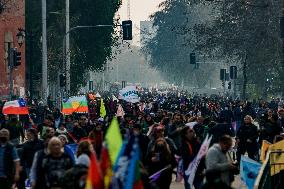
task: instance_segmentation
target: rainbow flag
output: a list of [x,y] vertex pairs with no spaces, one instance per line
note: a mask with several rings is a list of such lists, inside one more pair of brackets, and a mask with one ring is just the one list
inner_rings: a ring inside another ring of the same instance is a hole
[[4,115],[12,114],[19,115],[24,115],[29,114],[29,113],[28,109],[26,105],[26,101],[24,99],[20,98],[19,100],[9,101],[8,101],[5,103],[2,111]]
[[90,157],[90,163],[89,167],[88,174],[86,182],[85,189],[103,189],[104,187],[104,183],[101,172],[100,168],[97,161],[96,156],[93,152]]
[[62,114],[69,115],[73,113],[87,113],[88,111],[88,105],[87,101],[86,96],[83,95],[81,96],[70,97],[66,102],[63,102]]

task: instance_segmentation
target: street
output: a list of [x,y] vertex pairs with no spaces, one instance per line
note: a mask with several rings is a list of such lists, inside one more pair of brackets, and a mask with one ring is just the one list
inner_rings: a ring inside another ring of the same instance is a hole
[[[232,184],[233,189],[246,189],[246,188],[243,184],[241,187],[240,182],[240,177],[238,174],[236,177],[235,175],[235,180]],[[184,185],[183,182],[175,182],[175,178],[173,176],[173,181],[171,185],[171,189],[184,189]]]

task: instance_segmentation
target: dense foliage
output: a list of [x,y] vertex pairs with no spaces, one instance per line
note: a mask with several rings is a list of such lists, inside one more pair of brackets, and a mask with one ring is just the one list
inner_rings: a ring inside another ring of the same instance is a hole
[[[84,85],[87,78],[83,77],[91,70],[101,69],[107,58],[111,58],[112,53],[111,48],[117,41],[119,35],[115,33],[119,31],[112,27],[106,28],[98,28],[74,30],[70,34],[71,72],[71,89],[74,94],[80,85]],[[50,86],[54,86],[58,84],[58,73],[64,71],[62,51],[63,49],[63,37],[65,33],[65,0],[47,0],[47,14],[48,54],[48,73]],[[70,0],[70,28],[80,25],[115,24],[119,21],[114,19],[115,14],[120,6],[121,2],[120,0],[86,0],[74,1]],[[27,50],[27,60],[31,59],[29,63],[32,63],[34,73],[41,73],[41,45],[40,41],[41,33],[41,1],[31,0],[26,0],[26,28],[27,34],[33,34],[32,40],[27,40],[27,49],[32,49],[29,51]]]
[[280,87],[281,81],[281,58],[282,54],[281,41],[279,34],[280,1],[254,0],[231,0],[219,1],[191,0],[187,1],[179,0],[167,0],[160,5],[160,10],[151,17],[157,30],[157,35],[145,45],[144,50],[151,54],[151,64],[159,68],[164,71],[164,75],[169,77],[174,80],[177,80],[177,72],[180,77],[179,82],[183,79],[190,80],[192,75],[202,75],[206,78],[211,68],[204,67],[194,71],[189,63],[189,53],[195,50],[199,54],[206,55],[207,60],[222,60],[232,65],[237,65],[239,70],[239,77],[238,82],[242,87],[241,93],[246,94],[248,88],[250,93],[259,97],[261,96],[265,97],[270,94],[276,95],[281,91]]

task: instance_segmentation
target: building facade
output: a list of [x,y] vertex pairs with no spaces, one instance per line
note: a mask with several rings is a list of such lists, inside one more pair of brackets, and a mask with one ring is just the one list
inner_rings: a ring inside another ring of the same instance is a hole
[[[25,43],[20,47],[18,44],[17,33],[19,32],[19,28],[25,28],[25,0],[10,0],[4,5],[0,5],[0,99],[9,99],[10,95],[10,83],[14,84],[13,85],[12,90],[14,96],[24,96],[26,91],[25,84],[26,79],[25,64]],[[21,65],[18,66],[11,72],[8,63],[8,52],[10,48],[17,48],[17,52],[21,52]],[[12,78],[10,81],[10,72],[12,74]],[[1,6],[3,7],[1,10]]]

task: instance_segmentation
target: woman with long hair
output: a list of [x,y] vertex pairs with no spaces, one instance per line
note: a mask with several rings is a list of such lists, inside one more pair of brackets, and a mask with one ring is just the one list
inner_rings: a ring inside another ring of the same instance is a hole
[[[188,177],[185,173],[189,165],[197,155],[201,145],[198,141],[194,129],[188,126],[185,126],[181,131],[181,155],[183,162],[184,185],[185,189],[190,189],[190,186],[187,181]],[[198,167],[194,181],[194,188],[199,189],[202,183],[204,176],[202,173],[205,167],[204,163],[204,159],[203,158]]]
[[166,168],[163,172],[162,170],[160,177],[156,180],[155,181],[156,184],[159,189],[169,189],[172,179],[172,173],[173,169],[176,165],[176,161],[174,155],[171,151],[169,146],[167,142],[164,138],[158,138],[155,142],[155,143],[151,151],[148,155],[149,168],[148,169],[150,175],[151,175],[165,168]]

